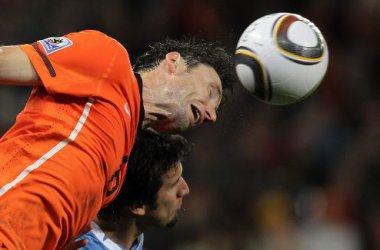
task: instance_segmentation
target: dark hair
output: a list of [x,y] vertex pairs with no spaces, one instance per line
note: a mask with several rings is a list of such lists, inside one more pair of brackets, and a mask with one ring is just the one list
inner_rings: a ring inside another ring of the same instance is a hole
[[[175,51],[180,53],[180,54],[186,63],[189,69],[201,63],[208,65],[215,69],[221,80],[222,84],[222,89],[227,90],[228,89],[232,91],[232,86],[235,81],[236,83],[236,76],[234,72],[232,57],[226,51],[226,50],[217,43],[209,42],[205,40],[187,36],[185,36],[178,40],[174,40],[169,38],[161,42],[158,42],[150,46],[146,53],[138,57],[134,66],[134,70],[139,71],[145,71],[153,69],[158,66],[160,62],[164,59],[167,53]],[[222,105],[226,98],[226,93],[223,91],[223,94]]]
[[154,209],[156,205],[157,194],[162,185],[162,176],[175,166],[180,161],[187,156],[191,149],[191,144],[183,137],[179,135],[159,134],[149,129],[141,130],[137,137],[129,159],[126,177],[119,193],[110,205],[102,209],[99,213],[99,217],[108,220],[118,221],[124,208],[132,206],[138,206],[147,205]]

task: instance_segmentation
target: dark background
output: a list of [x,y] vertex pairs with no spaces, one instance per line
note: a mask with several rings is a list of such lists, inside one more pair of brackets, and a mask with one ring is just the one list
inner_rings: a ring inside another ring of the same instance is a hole
[[[145,50],[148,45],[167,36],[177,38],[184,34],[190,34],[213,40],[220,40],[232,53],[242,31],[254,20],[266,14],[278,12],[294,12],[307,17],[319,27],[328,43],[330,59],[327,75],[318,90],[304,101],[290,106],[273,106],[260,103],[238,84],[215,125],[209,124],[183,134],[196,144],[195,151],[184,165],[186,178],[192,193],[185,199],[184,208],[180,222],[174,229],[154,229],[146,232],[146,249],[201,250],[227,250],[232,249],[263,250],[352,250],[357,249],[380,250],[380,120],[379,75],[380,55],[379,51],[380,0],[317,0],[269,0],[263,1],[223,0],[148,0],[130,1],[114,0],[52,1],[0,0],[0,43],[4,45],[30,43],[46,37],[57,36],[84,29],[98,29],[117,39],[127,47],[132,59]],[[14,87],[1,86],[0,91],[0,134],[4,133],[11,125],[27,100],[30,89],[26,87]]]

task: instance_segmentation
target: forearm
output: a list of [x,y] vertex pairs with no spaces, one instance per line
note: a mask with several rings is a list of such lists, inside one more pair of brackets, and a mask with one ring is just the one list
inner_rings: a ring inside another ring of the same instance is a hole
[[39,84],[39,79],[37,74],[25,52],[18,46],[2,46],[0,49],[0,84],[23,85],[30,85]]

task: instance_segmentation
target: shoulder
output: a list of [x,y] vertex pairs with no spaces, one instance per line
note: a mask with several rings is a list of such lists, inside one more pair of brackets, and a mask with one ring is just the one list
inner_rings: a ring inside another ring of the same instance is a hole
[[108,249],[103,243],[96,235],[93,231],[90,231],[85,234],[77,238],[77,240],[87,239],[88,241],[88,243],[84,246],[78,249],[81,250],[106,250]]
[[[117,53],[127,54],[126,50],[122,44],[114,38],[100,31],[96,30],[83,30],[81,31],[73,32],[66,34],[62,36],[56,36],[45,38],[38,41],[46,53],[47,55],[56,57],[61,56],[69,55],[76,58],[81,56],[102,54],[111,56]],[[59,51],[61,53],[54,53]]]
[[107,236],[97,224],[93,222],[92,224],[93,228],[92,230],[83,235],[78,238],[78,240],[82,239],[86,239],[88,240],[88,244],[80,249],[81,250],[106,250],[110,249],[117,250],[126,250],[120,246],[109,238]]
[[[102,76],[107,75],[113,79],[120,79],[123,75],[125,69],[131,67],[129,55],[124,46],[117,40],[109,35],[97,30],[82,30],[82,31],[70,33],[64,36],[65,39],[69,39],[73,45],[67,51],[67,55],[71,57],[68,59],[72,62],[73,58],[80,61],[81,67],[88,67],[90,72],[98,71],[102,72]],[[75,63],[69,66],[78,65],[78,63]]]
[[79,37],[92,38],[109,39],[113,39],[112,37],[106,34],[101,31],[97,30],[82,30],[80,31],[72,32],[65,35],[63,36],[68,37]]
[[[72,39],[78,42],[90,44],[100,44],[104,45],[107,44],[113,46],[120,47],[120,49],[124,49],[125,50],[124,46],[122,46],[120,42],[111,36],[100,31],[96,30],[81,30],[83,31],[73,32],[63,36],[69,39]],[[92,51],[95,52],[97,51]]]

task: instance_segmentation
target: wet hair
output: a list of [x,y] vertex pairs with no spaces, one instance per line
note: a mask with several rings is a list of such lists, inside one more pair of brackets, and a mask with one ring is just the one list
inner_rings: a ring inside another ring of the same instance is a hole
[[199,64],[205,64],[212,67],[217,73],[221,79],[223,92],[222,105],[225,101],[227,96],[225,90],[229,90],[232,92],[233,83],[237,81],[236,75],[234,72],[232,56],[227,53],[226,49],[222,47],[216,42],[209,42],[205,40],[187,36],[185,36],[178,40],[175,40],[168,38],[161,42],[158,42],[150,46],[146,53],[136,58],[134,69],[136,71],[148,71],[153,69],[159,65],[162,60],[164,60],[167,53],[176,51],[180,53],[186,64],[189,70],[193,67]]
[[111,204],[101,210],[98,215],[102,219],[116,221],[120,220],[124,209],[132,206],[139,207],[146,205],[153,209],[157,206],[157,194],[162,185],[162,179],[163,175],[173,168],[189,154],[192,146],[185,138],[179,135],[159,134],[150,129],[141,130],[137,137],[129,159],[126,177],[119,193]]

